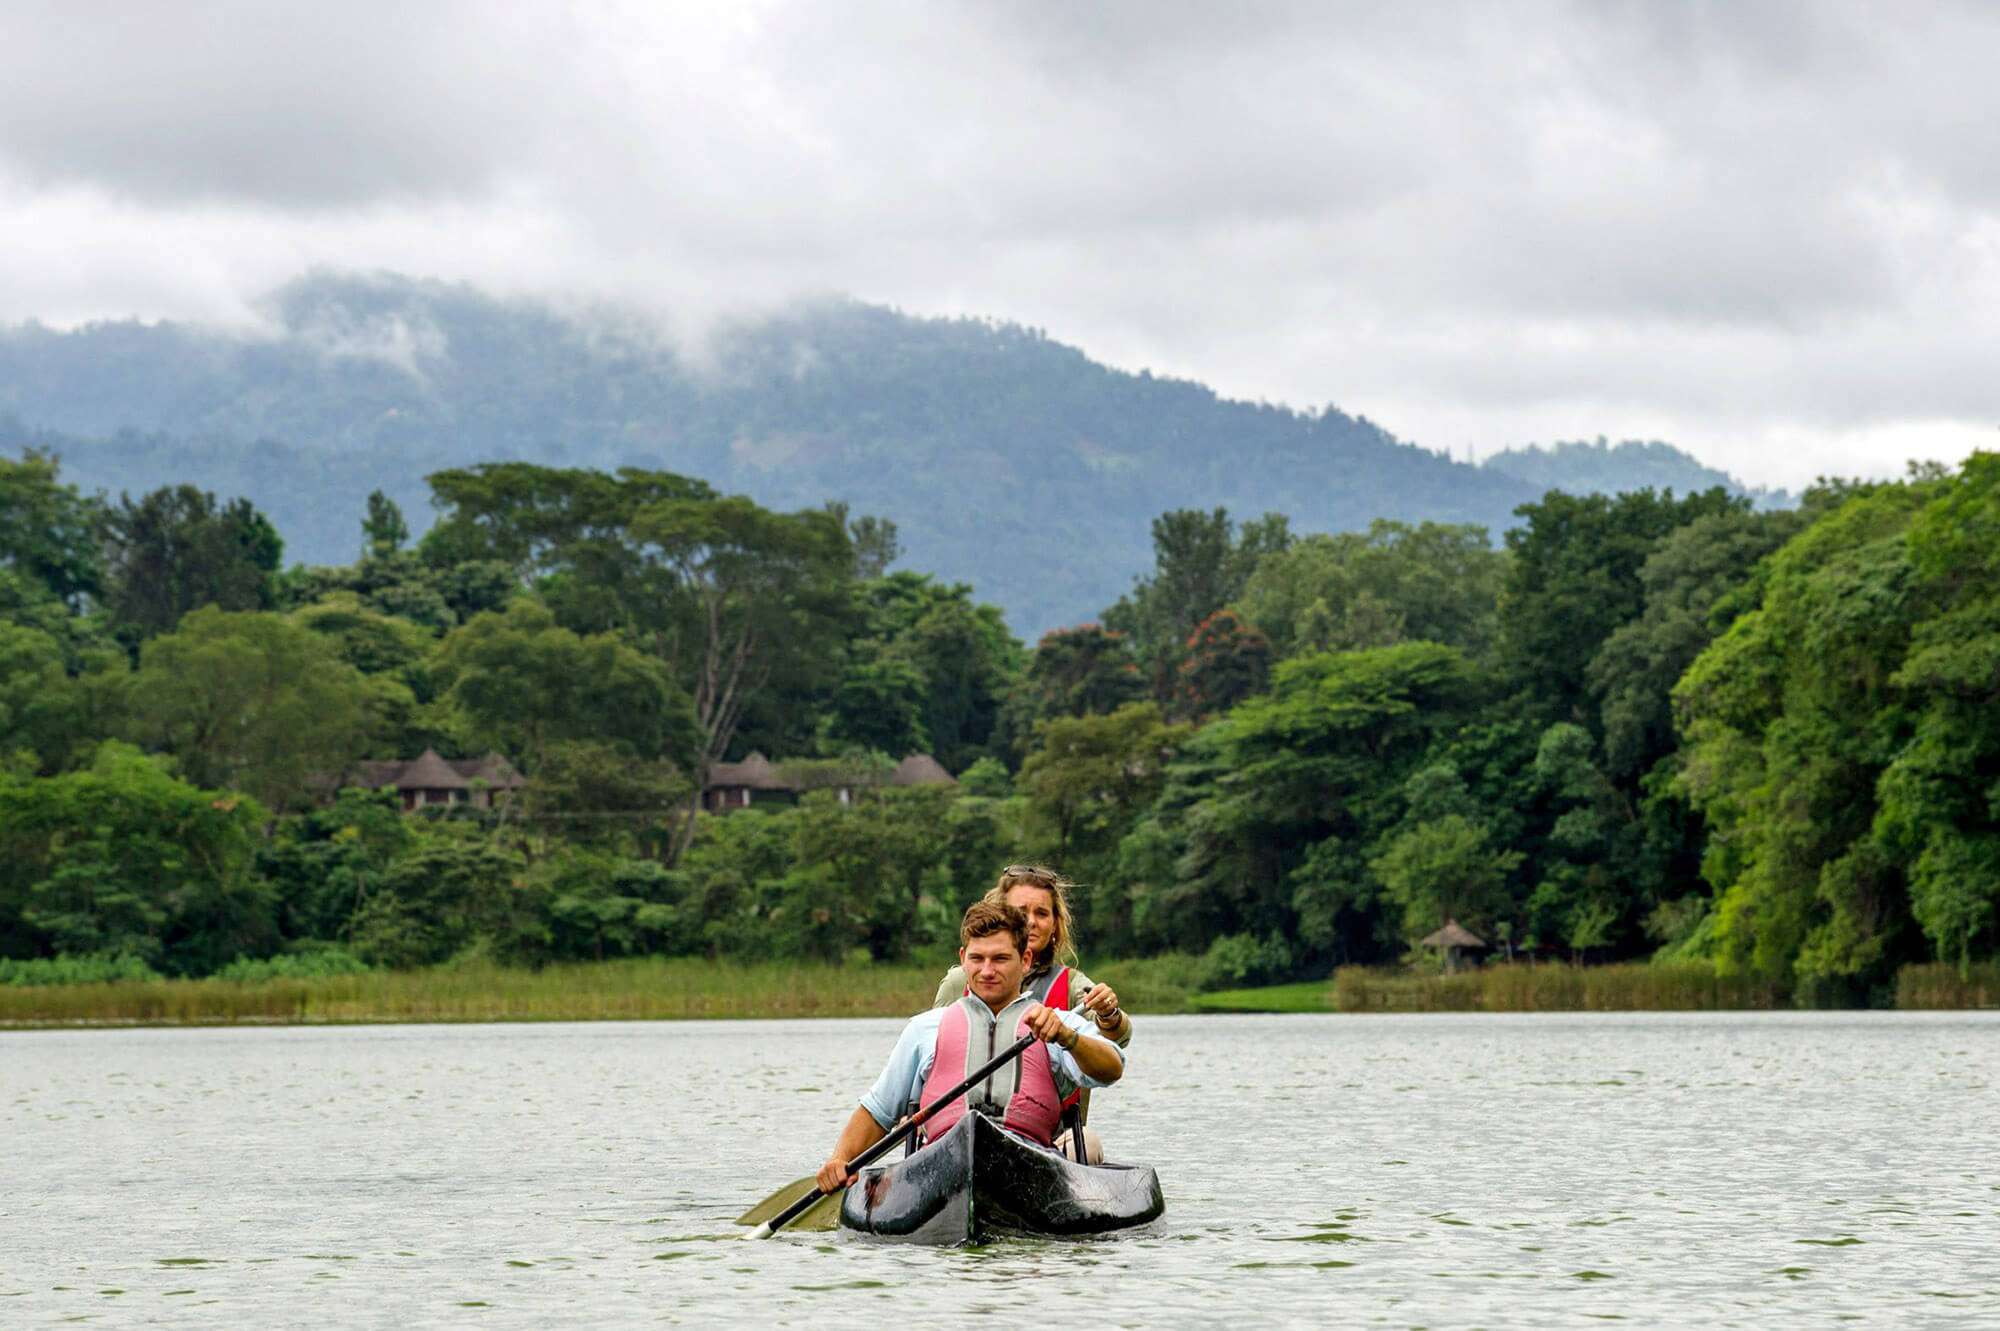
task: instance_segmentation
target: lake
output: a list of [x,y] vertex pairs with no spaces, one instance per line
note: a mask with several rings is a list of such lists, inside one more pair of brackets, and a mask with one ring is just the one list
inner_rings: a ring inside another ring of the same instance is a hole
[[1109,1156],[1157,1165],[1169,1208],[1154,1227],[1091,1243],[1008,1241],[973,1250],[910,1250],[821,1233],[743,1244],[730,1220],[782,1182],[815,1169],[897,1033],[895,1021],[349,1027],[0,1033],[0,1325],[249,1326],[947,1325],[971,1315],[1034,1319],[1048,1300],[1085,1325],[1318,1324],[1451,1327],[1634,1324],[1753,1326],[2000,1324],[2000,1014],[1862,1013],[1140,1018],[1128,1083],[1096,1097]]

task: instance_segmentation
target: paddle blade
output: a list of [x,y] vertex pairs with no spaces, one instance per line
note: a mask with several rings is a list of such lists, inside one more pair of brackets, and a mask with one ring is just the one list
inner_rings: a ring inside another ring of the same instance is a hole
[[[816,1176],[808,1176],[785,1185],[738,1217],[736,1223],[740,1225],[761,1225],[779,1214],[804,1195],[815,1190],[817,1186]],[[786,1230],[832,1230],[838,1226],[840,1194],[832,1194],[822,1199],[786,1226]]]

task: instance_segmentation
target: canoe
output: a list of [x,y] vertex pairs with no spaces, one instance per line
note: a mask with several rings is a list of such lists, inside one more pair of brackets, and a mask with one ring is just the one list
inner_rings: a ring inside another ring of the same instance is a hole
[[941,1139],[900,1160],[863,1169],[843,1197],[840,1225],[882,1240],[941,1245],[975,1242],[995,1233],[1066,1237],[1099,1234],[1143,1224],[1164,1213],[1164,1199],[1156,1173],[1151,1167],[1113,1164],[1086,1166],[1016,1137],[982,1114],[968,1111]]

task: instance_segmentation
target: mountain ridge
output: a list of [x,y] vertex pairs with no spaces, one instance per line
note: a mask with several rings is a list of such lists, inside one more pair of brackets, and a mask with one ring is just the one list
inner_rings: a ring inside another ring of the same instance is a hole
[[258,503],[288,540],[287,558],[325,564],[354,558],[366,492],[384,488],[424,528],[427,472],[489,460],[679,471],[777,508],[800,508],[837,500],[899,524],[906,565],[971,585],[1028,634],[1094,617],[1151,565],[1150,520],[1168,508],[1225,506],[1239,518],[1284,511],[1299,531],[1360,529],[1377,517],[1478,523],[1496,535],[1546,487],[1499,469],[1464,464],[1399,439],[1365,417],[1232,400],[1195,381],[1111,368],[1033,328],[991,320],[917,317],[852,300],[825,301],[718,327],[695,358],[638,321],[488,295],[469,286],[396,276],[314,273],[269,296],[261,335],[175,323],[105,322],[60,332],[33,323],[0,328],[0,415],[17,423],[0,445],[35,443],[62,451],[66,476],[87,488],[138,491],[181,480]]

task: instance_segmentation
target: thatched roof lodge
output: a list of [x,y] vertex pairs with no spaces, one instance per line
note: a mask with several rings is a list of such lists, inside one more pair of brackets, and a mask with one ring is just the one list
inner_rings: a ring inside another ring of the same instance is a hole
[[487,809],[527,783],[505,757],[491,752],[475,759],[445,759],[428,747],[419,757],[409,760],[365,761],[357,764],[340,784],[371,789],[394,788],[399,793],[405,813],[420,808],[465,804]]
[[[714,763],[702,792],[702,807],[711,813],[722,813],[760,803],[794,803],[806,789],[835,789],[841,803],[848,803],[859,788],[884,785],[899,787],[955,784],[955,779],[931,754],[909,754],[886,776],[859,770],[831,779],[824,770],[802,771],[782,762],[775,763],[755,750],[739,762]],[[801,767],[818,768],[820,764],[805,764]]]

